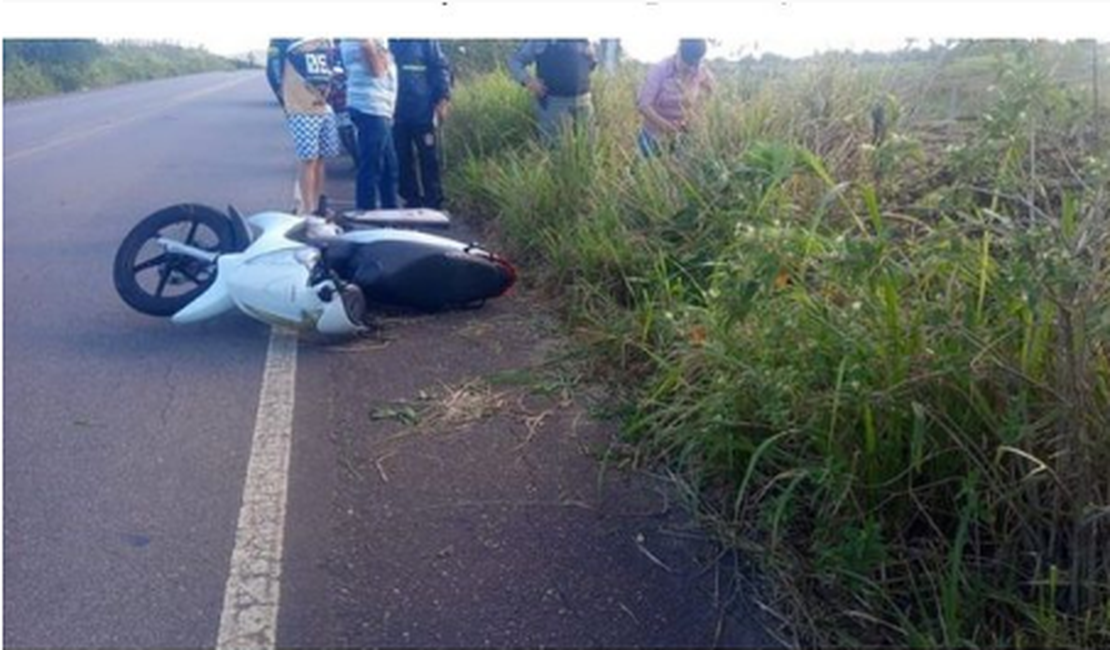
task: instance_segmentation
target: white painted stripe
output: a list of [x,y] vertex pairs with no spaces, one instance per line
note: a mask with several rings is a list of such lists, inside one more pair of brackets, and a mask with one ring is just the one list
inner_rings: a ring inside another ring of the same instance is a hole
[[291,446],[296,368],[297,340],[295,331],[274,327],[271,332],[234,549],[232,554],[217,642],[217,649],[275,647],[279,603],[288,471]]

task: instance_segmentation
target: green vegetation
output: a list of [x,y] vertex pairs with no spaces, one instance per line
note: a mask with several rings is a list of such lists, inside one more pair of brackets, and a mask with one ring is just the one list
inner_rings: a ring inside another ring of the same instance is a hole
[[447,143],[453,208],[485,219],[534,285],[558,301],[566,322],[625,400],[623,430],[645,459],[675,469],[697,490],[700,512],[725,540],[756,554],[781,588],[772,606],[791,618],[805,642],[826,644],[889,643],[918,646],[1110,646],[1110,222],[1107,217],[1110,168],[1091,43],[972,42],[890,57],[837,54],[803,61],[714,62],[720,86],[697,132],[679,156],[642,160],[633,146],[638,123],[633,100],[642,68],[597,80],[597,141],[571,134],[550,151],[534,143],[528,100],[500,71],[475,77],[457,89]]
[[98,88],[122,83],[216,70],[233,70],[242,64],[211,54],[202,49],[155,43],[143,44],[131,42],[104,44],[93,40],[57,39],[4,39],[4,100],[25,99],[38,96]]
[[442,41],[445,52],[451,61],[453,73],[457,79],[464,82],[480,75],[504,69],[508,59],[522,41],[487,39],[451,39]]

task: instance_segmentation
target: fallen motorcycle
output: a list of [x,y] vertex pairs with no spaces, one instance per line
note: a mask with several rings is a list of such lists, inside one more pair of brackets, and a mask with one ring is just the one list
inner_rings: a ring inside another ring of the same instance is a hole
[[227,214],[200,204],[180,204],[161,209],[142,220],[125,237],[116,254],[113,271],[114,284],[123,301],[141,313],[170,318],[175,324],[196,323],[236,309],[266,323],[339,335],[355,334],[368,328],[368,310],[379,304],[428,311],[478,306],[505,293],[515,283],[516,273],[509,261],[474,244],[466,244],[426,230],[449,228],[449,217],[442,212],[424,209],[383,210],[346,212],[335,221],[268,210],[245,218],[230,206]]

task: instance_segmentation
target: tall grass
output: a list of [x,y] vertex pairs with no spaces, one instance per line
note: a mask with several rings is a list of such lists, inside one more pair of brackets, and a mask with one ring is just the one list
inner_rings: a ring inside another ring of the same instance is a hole
[[955,59],[944,65],[993,70],[994,87],[975,99],[979,118],[961,130],[940,130],[915,112],[915,102],[944,102],[898,82],[898,69],[862,70],[843,57],[800,67],[754,83],[727,72],[695,138],[676,156],[644,161],[634,150],[636,70],[599,80],[597,138],[568,138],[552,149],[536,146],[521,91],[498,75],[478,80],[456,99],[454,122],[486,125],[468,132],[467,156],[449,171],[453,200],[487,219],[522,263],[529,280],[558,298],[569,324],[612,380],[632,395],[624,431],[645,457],[674,468],[698,489],[705,518],[726,539],[758,553],[790,599],[782,601],[809,642],[887,642],[920,646],[989,645],[1104,645],[1110,643],[1110,359],[1108,164],[1084,88],[1059,85],[1041,43],[986,60]]

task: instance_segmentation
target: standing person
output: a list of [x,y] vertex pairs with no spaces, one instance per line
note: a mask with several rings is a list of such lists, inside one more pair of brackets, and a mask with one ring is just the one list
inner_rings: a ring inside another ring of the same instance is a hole
[[715,79],[703,63],[707,47],[705,39],[682,39],[679,44],[677,53],[657,64],[650,69],[638,94],[637,105],[644,121],[638,137],[639,150],[647,157],[659,155],[664,149],[673,150],[683,135],[688,132],[691,120],[712,91]]
[[398,208],[397,181],[397,162],[392,133],[393,117],[397,94],[397,74],[395,65],[384,42],[378,39],[341,39],[340,49],[347,74],[347,104],[349,113],[357,131],[359,153],[356,180],[356,208],[362,210]]
[[281,91],[281,82],[287,53],[291,45],[300,39],[284,38],[274,38],[269,40],[267,51],[266,70],[267,80],[279,104],[284,103]]
[[282,67],[281,90],[281,102],[285,111],[287,126],[293,138],[296,154],[300,162],[298,184],[301,200],[296,210],[300,215],[318,211],[325,180],[324,158],[340,156],[340,148],[336,118],[327,100],[334,71],[334,47],[330,39],[299,39],[288,47]]
[[[559,130],[568,122],[592,132],[594,111],[590,90],[590,75],[597,65],[597,57],[593,46],[587,39],[553,39],[549,40],[528,40],[510,57],[508,65],[511,76],[529,90],[536,99],[540,134],[545,143],[551,144],[557,138]],[[527,67],[535,63],[535,75],[529,74]]]
[[443,196],[437,147],[437,127],[446,117],[450,96],[451,74],[448,60],[438,40],[422,39],[393,39],[388,44],[398,69],[398,92],[393,130],[394,139],[399,167],[399,190],[406,207],[426,207],[438,210],[442,208]]

